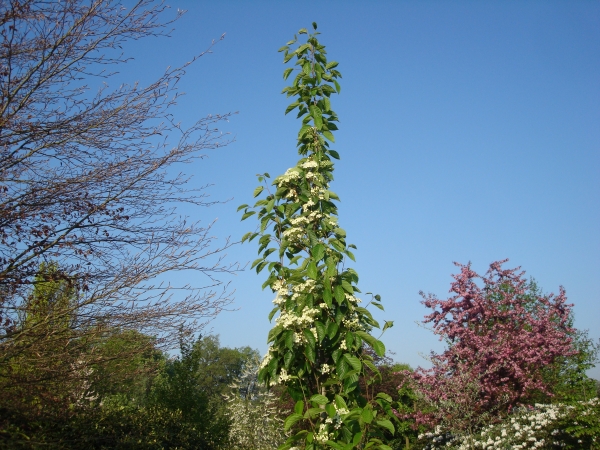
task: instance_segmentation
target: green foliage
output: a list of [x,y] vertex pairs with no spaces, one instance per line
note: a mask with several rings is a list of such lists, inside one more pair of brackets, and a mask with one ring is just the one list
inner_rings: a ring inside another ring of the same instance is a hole
[[567,403],[575,403],[581,401],[590,399],[597,396],[596,389],[596,380],[589,378],[586,373],[590,369],[594,367],[598,362],[598,356],[600,348],[600,343],[594,341],[590,338],[587,330],[575,330],[572,335],[575,354],[567,357],[559,357],[557,361],[552,365],[543,370],[543,376],[546,381],[551,387],[553,396],[534,399],[538,402],[549,401]]
[[[560,356],[551,364],[541,369],[543,380],[550,388],[550,395],[537,392],[528,399],[528,404],[554,402],[571,404],[590,399],[596,396],[595,381],[587,376],[586,372],[599,362],[600,342],[596,342],[590,338],[587,330],[577,330],[574,326],[574,317],[571,313],[566,327],[574,330],[568,335],[572,340],[573,355]],[[522,299],[523,303],[531,309],[535,303],[535,298],[544,295],[543,291],[533,277],[528,284],[526,292]]]
[[[317,28],[313,22],[313,33],[303,29],[298,33],[308,35],[305,43],[297,43],[297,36],[280,49],[286,63],[295,59],[295,67],[284,69],[284,80],[295,74],[292,84],[283,90],[293,101],[286,110],[286,114],[297,109],[297,118],[302,120],[296,143],[301,160],[269,185],[270,174],[264,173],[257,178],[261,184],[254,191],[254,196],[259,198],[253,207],[242,205],[242,220],[255,215],[260,225],[258,231],[248,233],[242,238],[243,242],[258,239],[260,257],[251,264],[258,274],[266,269],[269,274],[262,288],[269,287],[277,296],[269,319],[280,313],[268,335],[269,351],[261,365],[258,378],[267,385],[283,383],[296,403],[294,413],[285,420],[285,429],[298,431],[280,448],[285,450],[303,441],[306,449],[329,448],[339,449],[366,448],[389,449],[382,440],[386,432],[393,432],[395,417],[390,407],[390,398],[385,394],[368,397],[360,390],[359,380],[367,374],[367,369],[377,372],[371,356],[363,351],[363,346],[370,346],[379,357],[385,353],[385,345],[369,333],[379,325],[368,309],[359,305],[358,273],[345,265],[348,259],[355,260],[351,248],[357,248],[346,243],[346,232],[338,225],[336,201],[340,198],[328,188],[333,179],[334,161],[340,155],[330,147],[338,118],[331,106],[330,95],[340,92],[338,63],[327,59],[326,47],[319,43]],[[381,309],[380,296],[374,296],[370,303]],[[389,321],[383,329],[393,325]]]
[[56,407],[47,407],[48,397],[37,397],[37,409],[31,406],[27,409],[11,408],[6,402],[0,410],[0,448],[23,449],[39,448],[116,449],[189,449],[194,448],[222,450],[231,448],[229,436],[231,420],[221,394],[230,389],[228,385],[242,373],[248,364],[258,358],[258,353],[250,348],[232,349],[221,347],[217,336],[209,336],[192,341],[181,337],[181,355],[176,358],[169,358],[155,347],[155,339],[133,331],[113,330],[88,350],[89,354],[106,362],[83,373],[79,384],[68,383],[56,393],[67,400],[55,400]]

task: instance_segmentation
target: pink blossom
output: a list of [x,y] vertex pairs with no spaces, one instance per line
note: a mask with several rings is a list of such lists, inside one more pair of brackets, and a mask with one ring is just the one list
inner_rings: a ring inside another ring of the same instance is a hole
[[[520,269],[502,269],[505,260],[492,263],[485,276],[480,276],[467,265],[455,263],[461,270],[454,278],[450,291],[453,295],[445,300],[421,293],[424,305],[434,311],[425,317],[425,323],[432,324],[434,332],[448,342],[448,349],[441,354],[431,353],[433,367],[428,370],[420,368],[412,374],[412,383],[433,406],[447,399],[455,403],[453,411],[470,411],[477,414],[489,413],[493,415],[527,399],[530,394],[539,391],[550,394],[542,377],[541,369],[554,362],[557,357],[575,354],[570,335],[569,319],[572,305],[568,304],[564,289],[560,287],[558,295],[543,295],[531,288]],[[437,424],[449,414],[443,407],[436,411],[415,413],[416,423]],[[477,389],[465,389],[465,383]]]

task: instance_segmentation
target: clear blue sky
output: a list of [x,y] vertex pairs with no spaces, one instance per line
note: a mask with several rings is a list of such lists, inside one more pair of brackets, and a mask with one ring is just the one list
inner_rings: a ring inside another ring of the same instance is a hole
[[[235,207],[251,201],[257,173],[280,174],[296,163],[295,139],[299,122],[283,113],[288,100],[282,94],[282,57],[277,51],[300,28],[317,21],[330,58],[339,61],[343,79],[341,94],[331,101],[341,120],[335,148],[341,155],[332,189],[341,196],[340,223],[348,234],[348,241],[358,246],[356,265],[362,290],[381,294],[387,311],[378,317],[396,322],[382,339],[398,361],[427,366],[419,354],[443,348],[431,332],[415,324],[428,312],[420,303],[419,290],[445,297],[450,285],[454,262],[472,262],[475,269],[484,273],[490,262],[510,257],[507,267],[521,266],[548,292],[556,292],[562,284],[575,308],[576,326],[600,338],[600,1],[467,2],[417,1],[360,2],[356,1],[215,1],[169,0],[171,6],[189,11],[176,25],[172,38],[141,41],[125,48],[135,59],[122,74],[128,78],[146,82],[169,65],[181,64],[226,32],[226,38],[190,69],[180,88],[186,93],[172,113],[185,124],[210,113],[240,112],[221,128],[235,136],[235,142],[185,170],[193,172],[197,183],[215,183],[210,192],[214,199],[233,199],[228,203],[206,209],[184,211],[194,218],[209,221],[218,217],[215,234],[236,239],[255,225],[248,221],[240,223]],[[225,346],[249,346],[265,351],[273,295],[260,289],[265,276],[248,270],[230,279],[236,291],[235,311],[221,314],[210,326]],[[245,263],[256,258],[255,244],[231,247],[227,258]],[[590,373],[600,379],[600,367]]]

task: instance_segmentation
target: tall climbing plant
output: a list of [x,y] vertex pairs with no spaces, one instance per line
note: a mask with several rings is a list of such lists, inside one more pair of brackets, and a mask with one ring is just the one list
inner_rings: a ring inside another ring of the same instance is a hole
[[[297,140],[298,153],[301,157],[297,164],[269,183],[269,173],[258,176],[260,184],[253,193],[258,199],[253,207],[241,205],[242,221],[256,214],[260,224],[256,231],[245,234],[242,241],[258,240],[260,257],[252,263],[258,273],[267,268],[268,276],[262,288],[269,287],[276,295],[269,321],[278,314],[268,336],[269,349],[261,364],[259,379],[268,385],[283,384],[296,403],[294,411],[285,421],[285,429],[297,430],[279,449],[286,450],[300,447],[313,450],[329,448],[349,450],[357,448],[390,449],[384,442],[386,432],[393,433],[395,417],[390,406],[391,398],[385,394],[369,395],[359,389],[359,378],[366,377],[370,383],[379,375],[371,357],[364,350],[364,344],[372,347],[376,354],[382,356],[385,352],[384,344],[371,333],[380,326],[358,297],[358,273],[345,265],[348,259],[355,261],[351,250],[356,247],[346,243],[346,233],[338,223],[336,202],[340,198],[328,188],[333,178],[334,162],[340,155],[330,147],[338,118],[331,106],[330,96],[340,92],[338,63],[327,59],[325,47],[318,40],[317,24],[313,23],[312,34],[302,28],[297,35],[306,35],[306,43],[297,43],[297,36],[278,51],[284,52],[284,64],[294,60],[296,65],[285,69],[283,76],[286,81],[296,71],[292,84],[282,91],[295,100],[286,108],[286,114],[297,109],[301,125]],[[370,305],[383,309],[379,295],[371,296]],[[392,322],[386,322],[382,331],[391,326]]]

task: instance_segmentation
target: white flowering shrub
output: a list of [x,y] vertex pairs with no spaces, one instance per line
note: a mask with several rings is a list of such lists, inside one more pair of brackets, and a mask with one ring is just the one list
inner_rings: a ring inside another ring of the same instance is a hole
[[230,447],[242,450],[271,450],[276,448],[284,442],[287,436],[283,431],[283,418],[284,414],[276,405],[274,395],[258,383],[258,373],[260,361],[256,358],[248,362],[242,374],[231,387],[232,393],[226,396],[227,406],[227,413],[231,422],[229,434]]
[[600,449],[600,401],[597,397],[588,401],[580,402],[572,405],[558,404],[536,404],[535,407],[522,408],[509,416],[502,422],[485,427],[479,433],[461,435],[444,432],[439,428],[433,432],[420,435],[419,439],[427,442],[424,448],[428,450],[441,449],[467,450],[478,449]]

